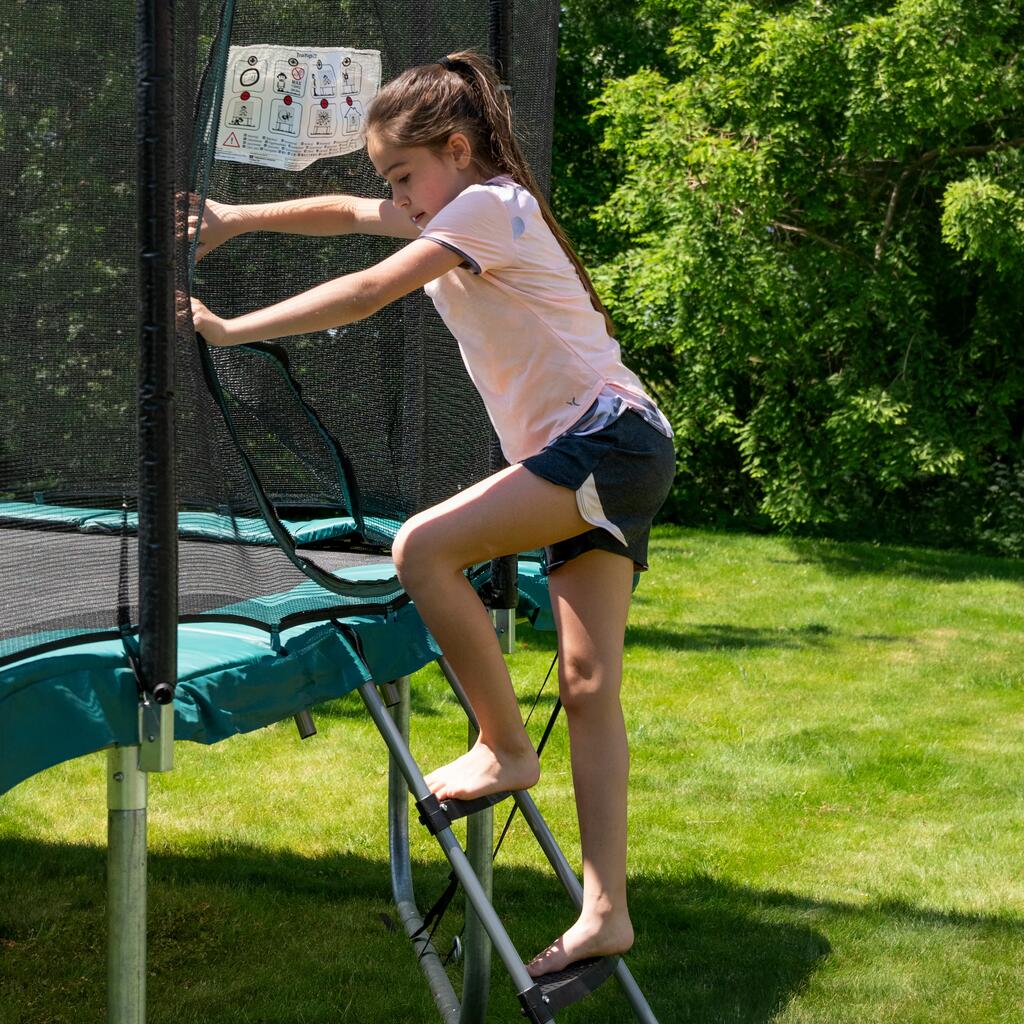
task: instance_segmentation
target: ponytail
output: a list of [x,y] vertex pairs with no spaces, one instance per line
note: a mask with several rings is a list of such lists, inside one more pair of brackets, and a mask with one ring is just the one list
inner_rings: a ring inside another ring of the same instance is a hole
[[365,132],[375,132],[396,146],[440,148],[454,132],[461,132],[469,138],[478,169],[489,176],[507,175],[534,195],[543,217],[588,292],[594,309],[602,314],[610,337],[615,337],[614,325],[577,253],[552,212],[519,146],[506,90],[490,62],[472,50],[449,54],[436,63],[412,67],[387,84],[373,101],[366,117]]

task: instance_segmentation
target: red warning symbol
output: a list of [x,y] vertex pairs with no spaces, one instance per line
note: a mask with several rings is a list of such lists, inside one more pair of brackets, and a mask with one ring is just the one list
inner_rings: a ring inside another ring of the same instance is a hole
[[226,147],[240,148],[240,144],[235,132],[231,132],[228,137],[223,143],[222,145]]

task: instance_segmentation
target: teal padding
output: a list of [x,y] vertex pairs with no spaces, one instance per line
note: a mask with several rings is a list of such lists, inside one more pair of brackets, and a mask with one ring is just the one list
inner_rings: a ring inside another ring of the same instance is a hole
[[32,634],[12,637],[5,640],[0,640],[0,659],[34,648],[82,636],[84,632],[90,631],[79,628],[74,629],[54,630],[44,631]]
[[[207,512],[181,512],[178,518],[178,535],[186,538],[231,541],[243,543],[270,545],[276,543],[264,520],[253,518],[238,518]],[[352,517],[337,517],[328,519],[292,521],[284,519],[283,524],[293,537],[297,546],[352,536],[358,530]],[[120,533],[125,522],[119,512],[93,516],[82,525],[84,531]],[[126,520],[127,529],[133,533],[137,531],[137,514],[129,513]]]
[[[286,518],[285,523],[295,540],[296,546],[300,548],[305,545],[316,544],[323,541],[333,541],[340,537],[349,537],[356,532],[355,520],[342,517],[335,519],[311,519],[307,522],[300,522]],[[388,543],[392,542],[401,523],[391,519],[374,519],[373,534],[380,536],[369,536],[366,540],[377,541],[382,539]],[[367,520],[367,533],[371,534],[370,524]]]
[[408,604],[386,618],[377,616],[349,616],[343,621],[358,632],[360,649],[373,679],[379,682],[389,681],[412,673],[441,656],[441,650],[432,636],[427,630],[414,606]]
[[402,523],[396,520],[370,516],[364,516],[364,523],[367,539],[379,543],[383,543],[389,546],[394,540]]
[[134,675],[127,665],[121,641],[105,641],[32,658],[0,671],[0,793],[37,772],[61,762],[136,737],[138,708]]
[[[413,673],[441,654],[412,604],[385,615],[346,616],[340,629],[330,622],[295,626],[276,637],[257,627],[213,620],[179,625],[178,686],[175,703],[176,737],[209,744],[277,722],[313,705],[346,694],[369,679],[383,682]],[[104,640],[36,655],[0,670],[0,794],[40,770],[117,743],[127,746],[138,741],[136,682],[119,640]],[[539,562],[521,558],[519,565],[520,612],[528,616],[536,629],[553,629],[547,580]],[[393,563],[385,562],[346,569],[344,576],[388,587],[396,578]],[[290,602],[304,586],[313,593],[319,590],[311,581],[288,593],[261,599],[264,603]],[[244,603],[220,610],[223,614],[242,614]]]
[[[235,518],[211,512],[181,512],[178,517],[178,532],[180,537],[229,541],[250,544],[270,544],[274,541],[262,519],[246,518]],[[119,534],[124,530],[133,535],[138,531],[138,513],[96,513],[80,526],[83,531],[110,534]]]
[[98,514],[96,509],[47,505],[25,502],[0,502],[0,519],[12,519],[43,524],[57,524],[80,527]]
[[[212,613],[257,619],[261,621],[280,621],[290,614],[298,612],[307,612],[319,608],[330,608],[338,604],[338,598],[336,594],[321,587],[312,581],[306,581],[289,591],[248,598],[234,604],[223,607]],[[376,598],[382,601],[397,597],[402,591],[392,562],[380,562],[361,566],[349,566],[335,574],[340,578],[359,587],[359,592],[369,598]]]
[[551,609],[549,588],[548,584],[549,578],[543,571],[541,563],[537,561],[530,561],[520,558],[518,565],[518,575],[517,584],[519,592],[518,613],[526,617],[535,629],[543,631],[555,631],[555,625]]
[[[277,722],[313,705],[348,693],[372,677],[380,682],[411,674],[438,656],[438,650],[411,604],[388,618],[359,617],[343,620],[356,634],[363,659],[343,631],[330,624],[305,625],[283,632],[276,643],[267,631],[244,625],[219,622],[184,624],[179,627],[179,683],[175,699],[176,737],[209,744]],[[0,671],[0,793],[42,770],[72,758],[117,744],[127,745],[138,742],[136,683],[119,640],[89,643],[31,657]]]
[[348,639],[332,625],[320,625],[294,630],[275,652],[266,632],[238,624],[189,624],[179,629],[179,680],[175,700],[175,737],[211,745],[233,735],[258,729],[328,699],[343,696],[371,678]]
[[[131,534],[136,534],[138,525],[138,513],[47,505],[24,502],[0,502],[0,519],[16,519],[27,523],[54,524],[76,527],[86,532],[120,534],[125,528]],[[249,544],[271,545],[275,543],[272,533],[262,518],[233,517],[213,512],[193,512],[178,513],[178,535],[185,538],[218,540]],[[284,520],[283,524],[299,547],[350,537],[357,533],[356,522],[350,517],[334,517],[312,520]],[[371,541],[390,543],[401,524],[394,520],[374,519]]]

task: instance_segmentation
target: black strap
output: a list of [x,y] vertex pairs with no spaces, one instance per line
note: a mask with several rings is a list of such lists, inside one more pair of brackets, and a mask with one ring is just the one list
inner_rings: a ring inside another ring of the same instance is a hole
[[[420,959],[432,944],[433,938],[443,916],[455,895],[460,884],[454,870],[449,873],[448,885],[426,914],[421,925],[410,937],[414,944],[421,935],[429,929],[423,949],[420,954]],[[451,951],[446,958],[445,963],[451,958]]]
[[[562,706],[558,697],[537,747],[538,759],[542,754]],[[496,858],[499,850],[510,828],[515,815],[518,810],[518,805],[514,801],[492,855],[492,863]],[[528,725],[557,662],[557,651],[523,726]]]

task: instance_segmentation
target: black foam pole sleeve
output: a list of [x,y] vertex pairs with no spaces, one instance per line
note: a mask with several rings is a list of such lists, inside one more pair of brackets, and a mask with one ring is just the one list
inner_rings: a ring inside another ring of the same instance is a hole
[[136,0],[137,55],[136,86],[138,197],[139,356],[138,397],[139,491],[138,495],[139,615],[142,686],[159,704],[172,701],[175,687],[178,596],[174,407],[175,354],[175,152],[174,41],[175,0]]
[[495,67],[499,77],[504,84],[512,86],[512,55],[513,49],[511,0],[489,0],[488,7],[489,36],[488,43],[491,60]]
[[[489,22],[489,37],[488,42],[491,59],[503,84],[511,87],[512,81],[513,24],[511,0],[489,0],[488,8]],[[484,599],[490,609],[516,609],[518,602],[518,562],[515,554],[491,561],[491,577]],[[507,465],[498,446],[494,445],[492,451],[492,470],[497,471]]]

